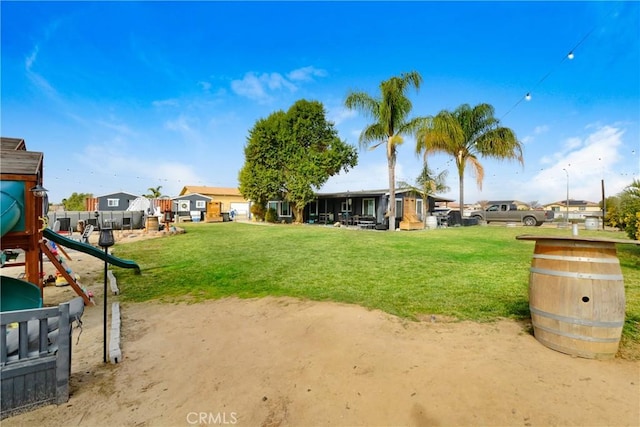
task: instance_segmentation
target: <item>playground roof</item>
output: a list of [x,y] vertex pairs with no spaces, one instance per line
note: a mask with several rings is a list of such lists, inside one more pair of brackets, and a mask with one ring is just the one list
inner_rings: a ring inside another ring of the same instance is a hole
[[2,150],[26,150],[26,145],[24,139],[4,137],[0,137],[0,146]]
[[41,171],[43,160],[43,153],[26,151],[26,146],[23,139],[0,137],[0,170],[3,175],[9,174],[18,175],[36,175]]

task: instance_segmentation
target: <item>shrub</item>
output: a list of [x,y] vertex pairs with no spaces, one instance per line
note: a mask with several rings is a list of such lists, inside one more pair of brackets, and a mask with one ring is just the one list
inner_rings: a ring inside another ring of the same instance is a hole
[[252,215],[259,221],[265,221],[266,207],[258,203],[254,204],[252,204],[250,210]]
[[276,223],[278,219],[278,217],[277,212],[275,208],[269,208],[266,213],[265,218],[266,221],[272,223]]

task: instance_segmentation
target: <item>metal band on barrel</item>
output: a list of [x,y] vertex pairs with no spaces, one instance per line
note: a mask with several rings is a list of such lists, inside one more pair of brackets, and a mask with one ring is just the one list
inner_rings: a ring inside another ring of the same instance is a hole
[[530,270],[533,273],[542,274],[552,276],[564,277],[582,279],[601,280],[605,280],[622,281],[624,277],[620,274],[603,274],[585,273],[562,271],[553,270],[531,267]]

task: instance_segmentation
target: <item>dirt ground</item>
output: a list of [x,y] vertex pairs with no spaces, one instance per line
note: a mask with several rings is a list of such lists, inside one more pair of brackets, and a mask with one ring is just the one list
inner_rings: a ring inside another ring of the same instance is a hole
[[[358,306],[284,298],[239,299],[231,298],[195,304],[121,303],[123,357],[119,364],[103,364],[102,307],[102,261],[71,250],[69,266],[94,293],[97,305],[85,309],[82,330],[74,330],[70,401],[59,406],[48,406],[3,420],[1,426],[176,426],[193,425],[290,426],[345,425],[376,426],[399,425],[432,426],[536,426],[559,425],[586,426],[640,426],[640,362],[619,359],[599,361],[576,358],[546,348],[535,340],[526,324],[505,320],[492,323],[448,322],[437,317],[421,322],[407,321],[379,311],[371,311]],[[45,287],[45,303],[52,304],[70,299],[75,295],[71,287]],[[151,237],[146,235],[117,236],[128,242]],[[109,304],[118,299],[109,294]]]

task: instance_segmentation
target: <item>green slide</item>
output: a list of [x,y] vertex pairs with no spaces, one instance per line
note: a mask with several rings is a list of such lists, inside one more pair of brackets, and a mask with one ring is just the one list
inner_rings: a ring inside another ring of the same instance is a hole
[[98,258],[115,266],[123,268],[135,269],[136,273],[140,273],[140,267],[134,261],[121,259],[105,253],[104,251],[96,247],[67,238],[59,234],[48,228],[43,231],[43,236],[48,239],[62,246],[85,253]]
[[35,285],[29,282],[12,277],[0,276],[0,312],[19,310],[24,310],[38,308],[42,307],[42,301],[40,289]]

